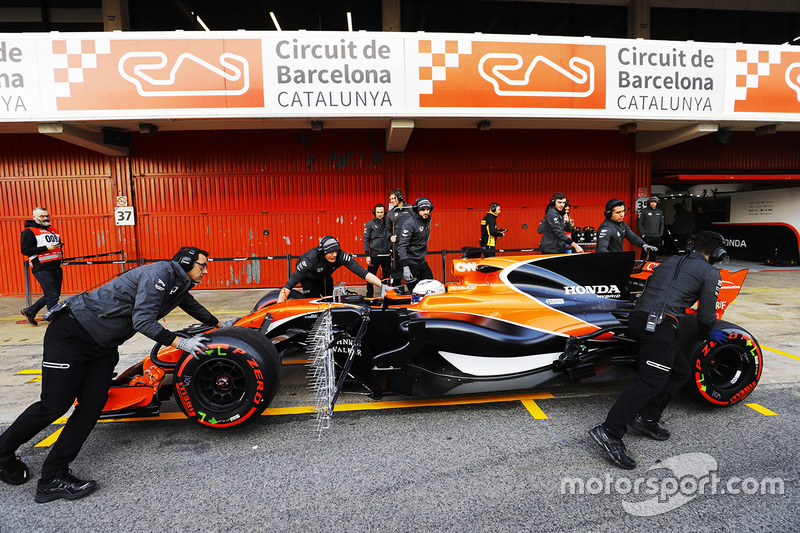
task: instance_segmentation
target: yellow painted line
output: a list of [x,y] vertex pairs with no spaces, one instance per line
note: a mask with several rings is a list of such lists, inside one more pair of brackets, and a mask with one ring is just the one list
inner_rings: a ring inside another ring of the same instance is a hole
[[800,357],[772,348],[766,346],[762,344],[761,347],[772,352],[791,358],[800,361]]
[[43,379],[42,376],[37,376],[27,381],[26,383],[33,383],[41,381]]
[[765,416],[776,416],[776,413],[760,405],[755,403],[746,403],[745,405]]
[[533,400],[528,399],[520,401],[535,419],[547,419],[549,418]]
[[40,442],[35,445],[35,447],[47,447],[52,445],[58,438],[64,428],[62,427]]
[[25,375],[36,374],[40,374],[42,373],[41,369],[29,369],[25,370],[22,370],[14,374],[17,375]]

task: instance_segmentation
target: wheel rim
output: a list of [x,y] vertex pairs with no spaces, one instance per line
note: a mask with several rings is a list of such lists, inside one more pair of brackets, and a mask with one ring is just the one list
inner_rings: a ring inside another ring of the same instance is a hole
[[203,363],[196,372],[193,381],[193,387],[196,393],[196,400],[206,408],[221,411],[226,411],[238,405],[245,396],[247,388],[246,376],[242,368],[234,361],[219,359]]
[[710,385],[721,392],[737,389],[747,377],[749,368],[748,358],[746,353],[740,347],[733,345],[720,345],[718,349],[710,355],[709,361],[706,372],[707,379]]

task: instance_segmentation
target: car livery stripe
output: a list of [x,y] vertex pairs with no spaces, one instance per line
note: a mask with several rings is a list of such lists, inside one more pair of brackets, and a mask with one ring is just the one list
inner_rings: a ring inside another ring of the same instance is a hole
[[524,372],[543,367],[558,359],[561,354],[557,353],[532,354],[526,356],[504,357],[485,357],[455,353],[440,350],[439,354],[447,361],[460,371],[473,376],[499,376]]

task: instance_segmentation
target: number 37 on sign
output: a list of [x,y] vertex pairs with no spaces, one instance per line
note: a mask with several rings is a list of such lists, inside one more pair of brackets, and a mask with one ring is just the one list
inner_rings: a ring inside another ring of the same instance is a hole
[[133,206],[127,206],[123,207],[115,207],[114,212],[115,221],[115,225],[119,226],[128,225],[135,225],[134,208]]

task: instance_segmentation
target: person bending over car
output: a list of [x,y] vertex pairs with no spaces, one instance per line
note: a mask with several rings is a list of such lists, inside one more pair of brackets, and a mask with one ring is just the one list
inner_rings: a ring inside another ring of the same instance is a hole
[[655,252],[659,249],[646,243],[623,221],[626,209],[625,205],[623,201],[615,198],[608,201],[605,207],[605,219],[598,228],[596,252],[618,252],[623,251],[623,239],[626,239],[636,246],[642,248],[645,253]]
[[433,207],[432,203],[427,197],[421,197],[416,199],[412,207],[413,216],[405,220],[400,235],[398,249],[398,257],[403,270],[403,277],[408,288],[412,291],[418,282],[423,279],[433,279],[433,274],[426,260],[427,246],[430,236],[430,224]]
[[634,469],[637,463],[628,455],[622,440],[629,426],[655,440],[667,440],[671,433],[659,424],[663,411],[691,374],[688,360],[677,347],[679,323],[688,308],[698,302],[697,321],[700,335],[720,344],[729,340],[725,333],[714,328],[716,320],[716,302],[721,283],[720,272],[712,265],[725,257],[724,238],[716,232],[704,231],[695,236],[693,251],[681,256],[672,256],[655,269],[629,317],[628,328],[631,335],[638,343],[640,352],[636,375],[611,408],[603,423],[589,431],[591,438],[599,445],[614,464],[625,469]]
[[48,317],[50,322],[44,337],[42,372],[42,390],[40,400],[26,409],[0,437],[0,480],[15,485],[25,483],[29,477],[29,469],[15,454],[18,448],[68,411],[77,398],[77,404],[44,462],[34,498],[38,504],[62,498],[72,500],[88,495],[97,487],[96,481],[81,480],[71,474],[69,468],[95,424],[106,402],[115,366],[119,358],[118,347],[138,331],[157,342],[197,355],[206,349],[207,337],[182,338],[162,327],[159,320],[177,307],[208,326],[223,327],[221,323],[189,294],[189,290],[199,283],[207,271],[208,252],[194,247],[182,247],[171,261],[162,261],[132,269],[94,290],[76,295],[53,308]]
[[337,270],[340,266],[344,266],[355,274],[381,290],[383,286],[379,278],[365,269],[354,260],[353,256],[341,250],[337,239],[332,236],[325,236],[320,240],[320,244],[303,254],[297,261],[295,270],[279,293],[277,302],[284,302],[291,290],[298,284],[302,286],[305,297],[314,298],[333,295],[333,282],[332,273]]

